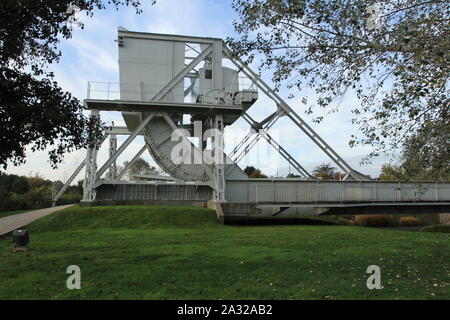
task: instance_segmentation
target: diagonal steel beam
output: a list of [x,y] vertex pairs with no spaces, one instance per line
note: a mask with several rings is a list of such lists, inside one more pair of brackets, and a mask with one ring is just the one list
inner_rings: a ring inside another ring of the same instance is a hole
[[242,146],[246,144],[249,139],[250,139],[252,135],[256,134],[258,132],[254,131],[251,127],[250,131],[230,153],[228,156],[229,156],[229,158],[235,157],[233,156],[240,150]]
[[52,201],[55,202],[59,199],[69,186],[78,174],[79,174],[86,164],[86,157],[79,165],[69,178],[58,190]]
[[97,172],[96,177],[98,180],[101,176],[109,167],[120,155],[137,136],[144,128],[149,122],[152,119],[156,112],[151,112],[139,125],[132,133],[121,145],[116,151],[105,163]]
[[[213,51],[213,45],[210,45],[204,50],[193,60],[165,85],[161,88],[159,92],[155,94],[151,101],[158,101],[162,100],[165,96],[167,94],[181,81],[202,61]],[[96,179],[99,179],[101,176],[117,158],[128,146],[134,139],[145,127],[155,113],[152,113],[147,119],[142,122],[139,126],[127,139],[101,168],[97,171]],[[165,114],[164,116],[167,120],[167,115]]]
[[263,129],[262,134],[263,138],[274,148],[275,148],[286,161],[293,166],[293,168],[297,170],[303,177],[309,180],[318,180],[317,178],[313,176],[302,166],[280,145],[266,132]]
[[[229,155],[230,159],[231,158],[238,153],[241,148],[248,142],[252,135],[253,135],[257,132],[257,128],[258,130],[266,128],[267,131],[267,123],[274,121],[274,122],[270,124],[268,128],[270,128],[273,124],[279,117],[280,116],[279,111],[277,111],[267,117],[261,122],[257,125],[253,125],[251,124],[252,127],[250,131],[240,142],[232,151]],[[248,122],[250,121],[254,123],[256,123],[256,121],[251,118],[247,113],[243,113],[242,115],[244,119]],[[252,142],[250,140],[250,142],[248,144]]]
[[277,118],[282,115],[280,113],[280,112],[281,111],[277,110],[260,122],[259,123],[260,126],[264,126],[267,123],[271,121],[275,118],[279,119]]
[[[259,133],[250,140],[247,141],[249,141],[243,150],[236,156],[234,161],[236,162],[241,160],[253,147],[253,146],[257,144],[255,143],[259,141],[260,137]],[[281,115],[279,111],[280,110],[278,110],[275,115],[270,117],[270,119],[266,123],[260,130],[269,130],[279,118]],[[246,116],[242,117],[247,121],[251,121],[250,120],[246,118]],[[240,147],[241,150],[243,145],[243,143]],[[248,115],[247,116],[251,119]],[[233,153],[236,154],[237,152]]]
[[154,101],[158,101],[163,99],[166,94],[176,86],[179,82],[183,80],[186,75],[193,69],[211,53],[213,48],[211,44],[196,58],[192,61],[173,78],[157,93],[155,95],[152,99]]
[[[266,130],[262,129],[259,132],[262,136],[274,149],[278,151],[283,158],[290,164],[305,178],[311,180],[317,180],[316,178],[309,174],[309,172],[294,159],[279,143],[272,138]],[[251,118],[248,114],[244,113],[243,118],[253,127],[259,125],[256,121]],[[275,117],[269,116],[271,121]]]
[[121,180],[121,179],[124,175],[138,159],[139,159],[146,149],[146,148],[145,144],[139,151],[132,159],[122,170],[117,176],[116,180]]
[[[87,155],[83,160],[77,167],[66,181],[57,191],[52,200],[54,202],[56,202],[64,193],[73,181],[78,175],[85,166],[88,160]],[[110,134],[106,133],[100,142],[99,141],[99,146],[101,146],[109,135]]]
[[261,137],[262,135],[259,133],[257,133],[245,148],[237,155],[233,161],[236,163],[237,163],[254,147]]
[[[165,85],[161,89],[152,99],[152,101],[159,101],[163,99],[167,93],[175,87],[178,83],[184,79],[184,77],[211,53],[213,49],[213,45],[209,45],[199,56],[192,61],[184,68],[172,79]],[[127,139],[102,167],[97,171],[96,179],[99,179],[101,176],[117,158],[143,129],[154,115],[154,112],[142,122],[139,126]]]
[[190,93],[191,93],[194,87],[196,82],[195,79],[196,78],[190,78],[191,83],[189,87],[184,90],[184,97],[185,97]]
[[356,171],[329,146],[295,111],[273,90],[252,70],[238,58],[234,56],[230,50],[224,46],[223,49],[224,53],[236,67],[254,82],[256,86],[260,89],[270,98],[276,103],[278,107],[285,111],[287,116],[318,146],[323,152],[327,154],[332,161],[342,170],[347,173],[355,179],[364,181],[371,180],[368,177]]

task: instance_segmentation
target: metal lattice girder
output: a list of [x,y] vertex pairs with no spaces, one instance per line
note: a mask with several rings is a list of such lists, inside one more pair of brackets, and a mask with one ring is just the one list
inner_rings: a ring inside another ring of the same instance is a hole
[[261,134],[266,141],[270,144],[277,150],[278,150],[281,156],[291,165],[304,177],[307,179],[312,180],[319,180],[313,176],[291,156],[288,152],[271,137],[268,133],[263,130]]
[[[209,55],[213,52],[213,43],[204,50],[192,61],[184,68],[172,79],[165,85],[154,96],[151,100],[154,101],[160,101],[181,81],[202,61]],[[128,138],[113,155],[111,155],[107,162],[98,171],[96,176],[98,180],[104,172],[112,165],[117,158],[134,139],[141,131],[145,130],[145,126],[147,125],[154,113],[142,123]],[[177,128],[165,112],[163,115],[166,120],[171,124],[173,129]],[[207,172],[208,176],[212,176],[212,174]],[[148,143],[146,140],[146,144]]]
[[[104,141],[104,140],[98,145],[94,145],[93,148],[89,147],[87,148],[87,152],[85,164],[86,168],[85,173],[85,177],[83,185],[83,200],[88,201],[92,201],[95,197],[95,193],[94,186],[96,178],[97,164],[97,157],[98,149]],[[99,117],[100,111],[98,110],[91,110],[91,117]],[[106,134],[104,138],[106,139]]]
[[147,147],[144,145],[139,151],[125,167],[120,172],[117,176],[117,180],[121,180],[121,179],[124,175],[130,168],[141,156],[143,154]]
[[[214,179],[215,189],[214,196],[216,201],[225,201],[225,155],[223,151],[224,149],[223,133],[224,131],[223,119],[223,115],[216,115],[212,120],[214,129],[220,132],[220,136],[215,136],[213,140],[214,156],[216,160],[214,167]],[[218,154],[215,153],[218,152]],[[220,159],[217,158],[220,157]]]
[[238,58],[234,56],[228,48],[224,47],[223,50],[225,54],[235,66],[254,82],[256,86],[260,89],[277,104],[277,107],[285,111],[286,115],[322,150],[326,153],[333,162],[342,170],[356,180],[361,180],[363,181],[370,180],[370,178],[356,171],[331,148],[308,124],[272,89],[252,70]]
[[[304,178],[312,180],[317,180],[316,178],[309,174],[309,172],[294,159],[283,147],[270,136],[266,130],[260,129],[258,133],[276,150],[277,150],[284,159],[288,161],[288,163],[294,167]],[[252,128],[260,126],[253,118],[244,112],[243,117],[249,124]],[[273,116],[269,116],[271,120],[275,118]]]
[[152,119],[156,112],[151,112],[139,125],[133,132],[121,145],[117,150],[106,162],[97,172],[96,177],[98,180],[101,176],[111,165],[120,155],[137,136],[144,128],[149,122]]
[[195,82],[196,84],[195,78],[190,78],[190,82],[191,82],[190,86],[184,90],[184,97],[185,97],[190,93],[191,93],[194,87],[195,87]]
[[54,196],[52,200],[54,202],[56,202],[62,195],[67,189],[68,187],[78,175],[84,167],[86,164],[86,157],[79,165],[69,178],[59,189]]
[[232,158],[240,149],[243,145],[245,145],[252,135],[258,133],[253,129],[251,127],[250,131],[240,142],[232,151],[229,155],[230,158]]
[[[243,150],[235,157],[234,162],[239,162],[253,147],[259,141],[260,135],[258,134],[255,136],[250,140],[249,138],[247,144]],[[272,117],[271,118],[260,130],[266,130],[266,131],[270,129],[280,116],[280,113],[277,111],[276,115]],[[240,148],[242,149],[242,145]]]
[[[272,114],[262,121],[263,122],[257,123],[251,118],[248,114],[244,112],[242,115],[244,119],[248,122],[252,122],[250,131],[240,142],[232,151],[229,155],[230,159],[231,158],[236,154],[237,154],[242,147],[246,144],[247,144],[250,138],[261,129],[266,128],[265,125],[273,120],[277,119],[279,115],[279,111],[278,110]],[[247,116],[250,120],[246,119]]]
[[[116,134],[110,134],[109,139],[109,156],[112,156],[117,149],[117,138]],[[110,167],[109,170],[108,174],[107,172],[108,178],[109,180],[113,180],[116,178],[117,174],[117,164],[115,160]]]
[[239,163],[248,153],[256,144],[260,139],[261,137],[261,133],[260,135],[259,133],[255,135],[249,143],[249,144],[245,146],[240,153],[239,152],[233,160],[235,163]]
[[124,135],[130,135],[133,133],[129,131],[127,127],[118,126],[114,126],[106,129],[106,134]]

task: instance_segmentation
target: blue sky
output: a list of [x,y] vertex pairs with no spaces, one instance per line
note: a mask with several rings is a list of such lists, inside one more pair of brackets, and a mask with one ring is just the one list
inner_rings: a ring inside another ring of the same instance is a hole
[[[61,42],[62,57],[60,62],[51,66],[60,85],[80,99],[86,98],[87,81],[102,81],[119,82],[117,59],[118,52],[117,45],[114,41],[117,37],[117,27],[122,26],[129,30],[136,31],[224,38],[235,35],[232,24],[236,16],[229,0],[159,0],[155,6],[151,6],[149,1],[144,1],[142,14],[136,16],[134,8],[121,7],[118,11],[112,8],[102,11],[95,12],[91,19],[81,15],[81,19],[85,24],[85,30],[74,30],[73,38]],[[348,143],[351,134],[357,132],[357,128],[351,124],[350,110],[358,104],[352,94],[344,98],[340,112],[327,116],[321,124],[312,123],[313,117],[318,116],[320,111],[311,116],[305,114],[305,106],[300,103],[301,98],[309,93],[307,89],[294,99],[287,101],[348,163],[361,172],[374,176],[378,174],[382,165],[387,159],[375,159],[372,164],[360,166],[359,162],[364,155],[370,152],[370,147],[349,148]],[[280,144],[308,170],[321,163],[330,162],[328,158],[303,135],[297,127],[287,119],[283,118],[274,126],[273,135],[278,138]],[[48,161],[47,151],[32,153],[27,151],[27,164],[17,167],[9,166],[6,172],[23,175],[38,174],[50,179],[64,179],[83,157],[83,151],[75,152],[66,156],[65,163],[56,171],[52,170]],[[265,143],[260,143],[257,149],[250,153],[248,157],[239,163],[242,168],[249,164],[259,167],[266,173],[274,176],[288,173],[289,167],[287,163],[276,156]],[[250,113],[256,120],[261,120],[275,110],[275,106],[265,97],[260,95],[260,100],[250,109]],[[230,150],[236,135],[245,135],[249,129],[244,120],[240,120],[226,130],[226,150]],[[139,137],[119,159],[119,164],[131,158],[142,146],[142,141]],[[120,113],[116,112],[106,112],[101,114],[104,121],[113,121],[117,125],[123,124]],[[107,159],[106,142],[99,154],[99,165]],[[270,83],[270,72],[265,72],[261,75],[265,81]],[[286,90],[281,90],[280,95],[287,99],[288,94]],[[144,159],[153,162],[146,153]]]

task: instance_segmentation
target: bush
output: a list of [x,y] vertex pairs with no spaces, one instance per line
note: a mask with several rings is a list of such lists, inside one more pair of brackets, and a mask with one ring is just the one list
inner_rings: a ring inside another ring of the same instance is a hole
[[354,219],[350,219],[346,217],[342,216],[343,217],[338,216],[336,220],[337,223],[343,225],[350,226],[354,226],[355,224],[355,223]]
[[355,226],[356,224],[354,220],[345,219],[341,219],[343,220],[340,220],[340,224],[348,226]]
[[421,225],[421,221],[417,218],[409,216],[405,217],[401,217],[400,220],[400,225],[403,226],[417,226]]
[[420,231],[429,232],[435,232],[450,233],[450,225],[435,225],[433,226],[429,226],[425,227]]
[[371,214],[373,215],[358,215],[355,217],[355,221],[356,225],[360,226],[381,227],[386,227],[393,226],[395,225],[395,221],[391,215],[375,214]]
[[82,194],[80,193],[69,192],[71,193],[66,193],[62,195],[60,199],[58,199],[57,204],[58,205],[62,205],[78,203],[82,198]]

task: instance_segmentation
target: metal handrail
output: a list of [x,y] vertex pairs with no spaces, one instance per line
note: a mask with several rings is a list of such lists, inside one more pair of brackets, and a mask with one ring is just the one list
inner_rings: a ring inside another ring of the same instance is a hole
[[[120,99],[122,94],[135,94],[137,97],[137,101],[146,101],[142,99],[144,93],[142,89],[144,86],[144,90],[149,87],[154,87],[156,93],[161,86],[157,85],[150,85],[143,82],[117,82],[95,81],[89,81],[87,87],[87,99],[93,98],[93,95],[102,96],[98,99],[104,100],[108,100],[116,98],[116,99]],[[238,77],[239,85],[238,87],[240,91],[253,90],[253,91],[257,90],[255,84],[245,77]],[[197,96],[205,95],[212,90],[210,89],[204,89],[199,93],[198,88],[193,91],[197,93]],[[183,86],[183,90],[189,89],[190,85]],[[224,91],[228,93],[233,91],[228,89]],[[246,83],[247,79],[250,83]]]

